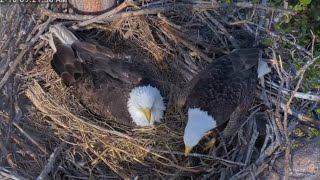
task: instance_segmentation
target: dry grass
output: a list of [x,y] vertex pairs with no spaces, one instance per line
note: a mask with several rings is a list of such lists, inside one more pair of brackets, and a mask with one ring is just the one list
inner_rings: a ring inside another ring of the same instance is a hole
[[[285,104],[291,100],[289,95],[272,88],[271,82],[287,88],[291,93],[296,86],[300,87],[297,80],[288,78],[293,71],[287,64],[295,61],[290,55],[290,50],[284,48],[280,41],[267,31],[261,30],[269,23],[258,29],[260,9],[232,7],[226,6],[219,8],[201,2],[193,6],[182,6],[174,10],[156,15],[145,15],[119,18],[108,25],[100,24],[94,24],[88,25],[93,29],[85,31],[90,33],[90,37],[111,48],[116,52],[125,52],[137,57],[146,59],[154,64],[155,76],[160,84],[167,87],[168,98],[166,115],[162,123],[153,128],[141,128],[124,126],[116,123],[112,117],[102,118],[92,114],[82,106],[78,99],[73,96],[72,90],[65,87],[50,66],[52,52],[44,40],[38,41],[46,51],[37,52],[38,57],[33,64],[23,67],[21,88],[34,107],[29,111],[26,121],[22,123],[22,128],[36,143],[20,145],[21,149],[30,149],[23,154],[15,154],[15,158],[7,158],[9,169],[23,176],[33,179],[39,175],[53,150],[62,143],[67,144],[50,171],[49,177],[56,179],[71,178],[95,179],[116,178],[132,179],[138,177],[144,179],[183,179],[188,178],[205,179],[226,178],[241,179],[247,177],[257,176],[261,173],[272,158],[272,154],[282,152],[284,148],[279,144],[291,145],[283,143],[284,137],[291,133],[287,128],[289,118],[289,124],[299,119],[309,126],[317,126],[312,116],[307,122],[307,110],[314,102],[306,99],[294,99],[288,107],[292,108],[292,112],[282,108],[278,102],[269,99],[279,99]],[[255,41],[260,42],[264,39],[271,39],[274,45],[263,52],[263,57],[274,67],[273,72],[260,82],[258,93],[255,103],[248,114],[248,120],[236,134],[233,139],[226,147],[228,151],[218,155],[216,151],[207,152],[203,150],[204,141],[193,151],[198,153],[187,158],[183,156],[183,131],[185,124],[185,115],[175,104],[176,90],[183,86],[196,73],[214,59],[238,47],[245,47],[252,43],[251,39],[243,38],[243,30],[259,33]],[[275,14],[270,11],[263,12],[269,19]],[[303,51],[299,50],[292,52],[300,56],[305,56]],[[285,119],[283,115],[288,112],[292,115]],[[307,103],[304,107],[299,106],[300,101]],[[9,119],[7,114],[0,114],[5,119]],[[18,140],[13,142],[24,142],[17,136]],[[261,139],[260,134],[268,135]],[[258,127],[265,125],[263,131]],[[10,125],[9,120],[3,124]],[[283,56],[280,62],[279,55]],[[137,5],[143,9],[141,4]]]

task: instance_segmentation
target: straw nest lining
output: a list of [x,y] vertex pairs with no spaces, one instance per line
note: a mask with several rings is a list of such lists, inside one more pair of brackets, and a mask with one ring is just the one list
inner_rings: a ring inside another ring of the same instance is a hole
[[[281,139],[286,139],[287,134],[286,123],[281,114],[281,106],[273,106],[278,91],[272,88],[272,83],[279,84],[283,75],[288,75],[286,67],[279,65],[276,57],[277,51],[267,50],[263,52],[263,59],[272,59],[277,71],[271,74],[266,78],[266,82],[262,81],[255,103],[248,114],[248,119],[241,129],[236,133],[233,139],[227,146],[228,151],[218,157],[212,152],[207,152],[200,146],[195,149],[198,154],[194,154],[187,158],[183,156],[183,131],[185,124],[185,115],[175,105],[174,98],[178,89],[188,82],[192,76],[216,58],[236,48],[246,47],[252,44],[252,39],[248,39],[246,34],[258,31],[260,35],[256,37],[256,42],[260,42],[264,39],[272,39],[278,47],[278,51],[282,52],[286,58],[290,58],[275,37],[263,31],[256,27],[259,23],[260,9],[245,9],[240,7],[226,6],[218,8],[208,3],[202,3],[191,6],[185,6],[155,15],[147,15],[127,17],[120,17],[109,25],[93,24],[84,27],[86,33],[90,32],[87,37],[93,38],[117,52],[125,52],[137,57],[142,57],[154,63],[156,71],[160,69],[170,76],[164,77],[159,73],[158,82],[165,84],[170,84],[168,89],[169,95],[168,108],[163,122],[154,128],[134,128],[120,125],[112,121],[112,116],[108,119],[102,119],[86,110],[78,100],[72,96],[72,89],[67,89],[61,82],[50,66],[53,51],[49,50],[41,55],[37,61],[26,72],[26,94],[36,108],[29,118],[34,122],[33,126],[40,128],[46,127],[50,133],[48,141],[69,145],[65,154],[61,155],[59,165],[51,175],[55,178],[67,177],[81,177],[110,178],[116,175],[126,179],[135,177],[165,179],[172,177],[182,178],[191,176],[197,178],[242,178],[253,175],[258,175],[264,168],[272,153],[283,151],[280,147]],[[290,101],[290,96],[279,93],[283,102]],[[313,121],[299,112],[301,121]],[[257,121],[267,124],[262,131],[258,126]],[[302,57],[305,52],[301,50],[294,53]],[[294,88],[297,84],[297,80],[289,82]],[[262,11],[267,15],[273,13],[269,11]],[[261,140],[260,134],[267,134]],[[293,114],[298,113],[291,109]]]

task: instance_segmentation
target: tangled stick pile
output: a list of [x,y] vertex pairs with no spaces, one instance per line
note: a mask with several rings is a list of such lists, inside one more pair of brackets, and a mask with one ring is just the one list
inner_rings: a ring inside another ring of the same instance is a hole
[[[132,179],[136,177],[161,179],[193,177],[199,179],[239,179],[260,175],[277,153],[285,152],[289,158],[291,145],[290,136],[298,128],[303,131],[308,131],[309,127],[318,128],[317,114],[309,115],[316,110],[316,103],[320,98],[316,93],[302,93],[301,88],[307,86],[303,78],[306,71],[319,57],[313,57],[313,52],[301,47],[288,39],[283,35],[273,31],[274,19],[292,15],[292,11],[245,3],[225,4],[202,1],[159,1],[155,0],[148,3],[126,1],[110,13],[101,17],[61,13],[65,10],[54,5],[41,9],[43,22],[36,26],[34,32],[41,32],[41,36],[31,46],[36,58],[30,62],[24,64],[17,74],[21,82],[20,91],[24,93],[32,103],[25,120],[12,123],[19,131],[8,139],[10,143],[18,143],[18,147],[8,146],[7,151],[13,152],[14,158],[8,158],[8,168],[1,171],[16,177],[21,176],[34,179],[48,176],[55,179],[70,178],[117,178]],[[171,88],[167,90],[170,95],[165,117],[162,123],[154,128],[133,128],[115,123],[111,119],[102,119],[90,113],[70,92],[62,83],[50,66],[53,53],[45,37],[47,26],[58,23],[64,23],[77,35],[86,40],[92,40],[110,48],[116,53],[124,53],[153,63],[155,69],[166,71],[169,76],[165,77],[159,76],[159,83],[169,83]],[[188,158],[184,157],[183,132],[186,122],[185,116],[175,104],[176,90],[183,86],[200,70],[207,66],[209,62],[236,49],[261,44],[267,41],[272,42],[265,46],[261,52],[261,58],[268,62],[273,71],[260,81],[255,102],[248,114],[246,122],[227,145],[228,152],[218,157],[214,151],[205,151],[201,146]],[[292,65],[299,59],[306,64],[298,70]],[[3,114],[5,127],[11,124],[10,118]],[[289,161],[286,161],[287,171],[289,170]],[[25,138],[26,142],[21,141]]]

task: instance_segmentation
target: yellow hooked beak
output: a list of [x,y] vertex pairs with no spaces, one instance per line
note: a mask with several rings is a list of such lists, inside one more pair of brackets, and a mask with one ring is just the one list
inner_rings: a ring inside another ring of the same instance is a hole
[[185,156],[189,156],[190,153],[192,149],[192,147],[190,147],[186,146],[185,149]]
[[149,108],[143,108],[142,110],[144,114],[146,117],[146,118],[150,124],[151,118],[151,109]]

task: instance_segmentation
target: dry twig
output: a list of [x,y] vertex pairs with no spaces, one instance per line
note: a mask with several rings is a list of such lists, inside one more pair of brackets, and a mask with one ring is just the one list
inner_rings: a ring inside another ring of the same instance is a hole
[[36,180],[41,180],[45,179],[48,174],[52,169],[55,162],[57,158],[61,153],[64,148],[65,148],[67,144],[64,142],[62,142],[58,147],[54,149],[54,151],[50,156],[47,163],[42,171],[39,176],[38,176]]
[[205,60],[209,62],[212,62],[212,59],[210,58],[195,46],[193,45],[189,42],[178,35],[178,30],[176,30],[167,25],[164,24],[160,26],[162,30],[168,32],[164,34],[170,34],[171,38],[173,38],[176,42],[180,42],[191,50],[198,54],[201,57]]
[[[203,158],[209,159],[222,161],[229,164],[234,165],[240,166],[244,166],[245,165],[244,163],[229,161],[231,160],[224,159],[217,157],[206,155],[195,153],[190,153],[190,157],[194,157]],[[184,153],[180,152],[169,151],[163,150],[150,149],[149,151],[151,152],[160,153],[175,154],[180,155],[184,155]]]
[[[281,92],[284,94],[292,96],[292,95],[296,98],[297,98],[313,101],[318,101],[316,102],[320,101],[320,96],[315,94],[308,94],[299,92],[293,93],[293,91],[285,88],[283,88],[282,87]],[[275,83],[268,81],[265,82],[270,85],[272,85],[270,86],[274,89],[278,89],[281,87]]]
[[3,77],[0,82],[0,89],[2,89],[4,85],[12,74],[16,69],[17,66],[22,62],[23,58],[25,55],[33,46],[47,28],[48,27],[50,22],[52,21],[52,17],[50,17],[44,24],[44,26],[40,28],[36,36],[32,39],[30,41],[25,48],[26,49],[23,49],[13,62],[10,67],[7,71]]
[[13,125],[23,134],[24,134],[27,139],[28,139],[40,149],[43,153],[48,154],[47,150],[44,148],[37,142],[27,133],[15,122],[13,122]]
[[0,175],[2,175],[4,177],[9,178],[13,180],[27,180],[27,178],[25,178],[17,174],[6,169],[2,167],[0,167]]

